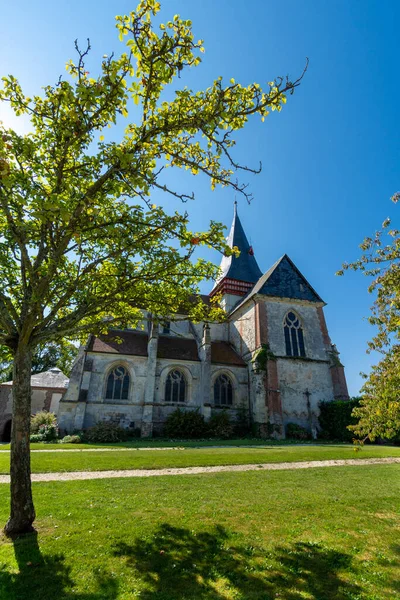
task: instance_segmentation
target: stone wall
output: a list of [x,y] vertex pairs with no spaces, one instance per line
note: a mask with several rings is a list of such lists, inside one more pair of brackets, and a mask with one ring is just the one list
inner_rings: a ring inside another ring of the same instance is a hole
[[[319,411],[318,404],[321,400],[332,401],[334,396],[330,368],[330,358],[328,354],[327,333],[321,326],[321,316],[322,308],[302,301],[280,301],[266,300],[265,305],[268,327],[268,342],[271,350],[276,357],[277,376],[282,410],[282,419],[284,428],[289,422],[301,425],[315,435],[318,427],[318,419]],[[286,352],[283,325],[285,316],[290,309],[299,316],[302,323],[306,357],[287,357]]]
[[[207,344],[212,340],[222,340],[230,342],[247,363],[247,367],[210,364],[204,340],[203,323],[194,324],[189,322],[171,323],[171,335],[195,338],[199,349],[199,361],[188,361],[165,359],[149,360],[145,357],[105,353],[81,352],[72,372],[68,392],[60,404],[60,425],[68,430],[86,428],[100,420],[113,421],[124,427],[140,427],[151,435],[151,429],[160,430],[167,416],[178,407],[184,410],[200,410],[206,419],[220,410],[213,403],[213,385],[218,373],[227,373],[234,383],[234,406],[228,409],[234,419],[239,406],[250,407],[252,420],[263,434],[274,432],[277,437],[284,436],[284,426],[291,421],[314,431],[317,426],[319,400],[332,400],[334,393],[331,373],[332,357],[330,341],[323,315],[321,303],[313,303],[301,300],[277,299],[259,295],[234,312],[228,324],[210,324]],[[289,310],[296,312],[302,323],[306,357],[287,357],[283,325],[285,316]],[[130,386],[128,399],[119,402],[104,400],[108,372],[118,364],[125,366],[130,375]],[[174,368],[181,369],[185,374],[187,385],[187,402],[171,404],[165,401],[165,385],[168,372]],[[256,351],[267,342],[276,360],[268,360],[267,370],[258,372],[253,361]],[[154,389],[149,377],[153,370],[155,374]]]
[[[54,412],[58,417],[58,408],[59,402],[66,390],[58,388],[32,387],[31,404],[31,414],[35,414],[43,410]],[[12,386],[3,384],[4,385],[0,385],[0,441],[3,441],[4,431],[8,424],[12,418]]]
[[229,340],[234,346],[236,350],[245,360],[249,360],[257,346],[255,322],[255,307],[253,303],[248,303],[235,312],[229,324]]
[[333,389],[330,374],[330,363],[308,361],[300,358],[294,359],[287,359],[279,358],[277,363],[284,427],[290,422],[298,424],[310,431],[318,428],[319,401],[333,401]]
[[[213,386],[215,378],[223,373],[230,375],[234,388],[234,406],[230,410],[234,419],[239,406],[248,406],[249,391],[248,386],[248,376],[246,367],[219,365],[211,365],[210,398],[210,405],[205,406],[203,400],[203,389],[201,379],[203,364],[199,361],[189,361],[158,359],[156,363],[155,375],[154,402],[145,401],[146,380],[148,368],[147,358],[134,356],[87,352],[85,357],[81,356],[81,366],[70,376],[74,395],[70,390],[60,404],[60,428],[67,431],[90,427],[99,421],[112,421],[127,429],[141,427],[144,410],[148,421],[150,413],[155,431],[160,430],[168,415],[179,407],[185,410],[199,409],[208,419],[213,408]],[[106,382],[109,372],[117,365],[123,365],[130,373],[130,388],[127,400],[111,401],[105,399]],[[187,385],[187,399],[185,403],[165,403],[165,385],[168,374],[174,368],[182,370],[185,376]],[[75,379],[80,380],[86,391],[84,400],[80,391],[76,386]]]
[[302,322],[306,357],[319,360],[328,360],[325,343],[321,329],[317,306],[299,301],[277,301],[267,300],[265,304],[267,314],[268,330],[268,342],[270,346],[270,350],[277,356],[286,356],[285,342],[283,326],[285,316],[290,309],[299,315]]

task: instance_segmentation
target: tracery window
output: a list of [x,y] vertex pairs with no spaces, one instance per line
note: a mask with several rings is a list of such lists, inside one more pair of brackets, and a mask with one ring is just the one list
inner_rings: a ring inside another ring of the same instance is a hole
[[284,331],[286,351],[286,356],[298,356],[305,357],[305,351],[303,331],[300,320],[296,314],[292,311],[289,311],[285,317],[284,326]]
[[220,374],[216,379],[214,383],[214,405],[232,405],[233,401],[233,388],[232,383],[229,377],[224,374]]
[[185,377],[181,371],[175,369],[170,372],[166,380],[165,389],[165,400],[168,402],[185,402],[186,398],[186,381]]
[[128,399],[130,379],[127,369],[123,366],[119,365],[112,370],[109,375],[107,380],[106,395],[106,399],[113,400],[124,400]]

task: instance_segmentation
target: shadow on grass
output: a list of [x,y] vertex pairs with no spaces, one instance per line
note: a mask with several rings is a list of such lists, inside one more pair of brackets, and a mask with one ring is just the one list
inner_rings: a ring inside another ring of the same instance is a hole
[[[113,546],[112,554],[120,559],[122,572],[127,580],[135,581],[135,592],[141,600],[222,600],[230,597],[245,600],[300,600],[307,598],[315,600],[366,600],[371,597],[365,589],[346,581],[348,575],[355,572],[350,555],[332,549],[317,543],[303,542],[279,546],[268,552],[260,546],[240,544],[238,536],[217,525],[212,531],[197,532],[163,523],[151,536],[136,539],[132,544],[122,541]],[[119,591],[118,580],[109,576],[106,571],[96,575],[96,592],[77,591],[71,576],[71,567],[66,565],[63,555],[42,556],[37,539],[37,533],[17,538],[13,543],[19,572],[11,573],[0,562],[0,600],[122,600],[126,597]],[[398,590],[398,582],[391,581],[386,591]],[[79,566],[79,556],[75,555],[75,561]],[[393,548],[396,554],[400,553],[400,548]]]
[[344,600],[364,598],[361,588],[346,581],[341,574],[351,570],[352,557],[317,544],[297,543],[287,547],[278,547],[271,553],[255,546],[242,546],[234,542],[234,536],[218,525],[213,532],[195,532],[163,523],[151,538],[138,539],[131,545],[121,542],[114,547],[114,554],[126,560],[126,564],[134,571],[133,575],[142,581],[141,600],[218,600],[229,597],[253,600],[281,599],[288,600],[299,600],[305,598]]
[[[395,544],[391,546],[391,549],[396,556],[398,557],[396,562],[397,566],[397,574],[399,574],[400,572],[400,544]],[[396,597],[400,598],[400,578],[399,576],[396,580],[391,582],[391,588],[397,592]],[[384,562],[383,560],[383,565],[386,565],[388,562],[387,558]],[[392,562],[394,561],[389,561]]]
[[15,556],[18,567],[18,573],[11,573],[0,562],[0,600],[101,600],[113,600],[118,598],[118,582],[104,573],[95,577],[98,590],[94,593],[74,593],[74,583],[70,575],[71,568],[65,565],[63,555],[42,556],[38,543],[37,532],[16,538],[13,542]]

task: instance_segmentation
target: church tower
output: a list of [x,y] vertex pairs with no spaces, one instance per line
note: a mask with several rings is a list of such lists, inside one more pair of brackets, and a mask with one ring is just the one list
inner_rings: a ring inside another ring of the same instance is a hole
[[221,293],[222,297],[221,306],[229,313],[235,304],[252,289],[254,285],[262,276],[262,272],[259,267],[255,258],[253,249],[248,241],[237,212],[237,203],[235,200],[234,207],[234,213],[232,225],[227,239],[227,243],[230,248],[238,247],[240,254],[239,256],[232,255],[228,257],[223,257],[220,267],[221,271],[221,276],[216,282],[210,294],[211,297]]
[[348,398],[347,386],[343,368],[338,353],[329,336],[323,310],[325,303],[289,257],[285,254],[263,274],[258,265],[237,213],[237,207],[235,202],[233,223],[227,241],[231,248],[238,246],[240,256],[223,257],[221,264],[221,274],[210,295],[221,294],[221,304],[229,315],[228,341],[248,365],[249,381],[249,403],[253,425],[258,425],[261,436],[272,434],[283,437],[288,424],[294,424],[306,428],[315,438],[318,427],[319,403],[337,398],[344,399]]

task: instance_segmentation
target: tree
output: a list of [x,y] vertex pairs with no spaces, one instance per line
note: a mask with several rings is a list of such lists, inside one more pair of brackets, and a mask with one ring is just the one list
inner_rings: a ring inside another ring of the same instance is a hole
[[396,344],[386,352],[384,357],[372,370],[362,390],[363,396],[358,407],[353,410],[352,415],[358,419],[358,423],[348,427],[352,431],[364,441],[368,438],[372,441],[379,437],[391,439],[399,435],[400,431],[400,345]]
[[[358,270],[373,278],[368,291],[376,295],[371,310],[370,323],[377,327],[377,333],[369,344],[369,351],[376,350],[383,355],[382,360],[373,368],[362,389],[362,397],[359,407],[355,408],[352,414],[359,419],[358,424],[348,427],[360,437],[373,441],[378,437],[390,439],[400,432],[400,231],[391,227],[391,221],[388,217],[383,223],[382,228],[372,237],[367,237],[360,246],[363,251],[362,256],[352,264],[345,263],[338,274],[342,275],[347,269]],[[391,197],[394,203],[400,202],[400,192]]]
[[[34,374],[43,372],[55,367],[57,367],[67,376],[69,376],[73,363],[77,355],[78,349],[75,345],[64,340],[62,343],[51,343],[39,346],[36,348],[32,356],[32,364],[31,373]],[[12,380],[13,374],[12,356],[5,346],[1,346],[0,350],[2,350],[0,360],[0,382]]]
[[[215,278],[218,268],[203,259],[190,260],[198,245],[207,245],[225,253],[231,252],[223,240],[223,225],[211,221],[208,232],[190,232],[187,212],[170,215],[149,200],[152,190],[161,190],[184,201],[194,196],[169,187],[163,178],[166,167],[176,167],[209,176],[212,185],[230,186],[249,199],[246,187],[233,177],[238,170],[256,171],[236,163],[232,154],[235,131],[243,128],[251,115],[259,115],[263,121],[271,110],[281,111],[288,92],[292,93],[303,76],[293,82],[280,78],[270,83],[266,92],[256,82],[245,87],[232,80],[225,87],[220,76],[207,90],[195,92],[183,86],[170,102],[165,100],[164,91],[187,68],[199,65],[203,41],[194,41],[190,22],[175,15],[172,20],[156,27],[152,20],[161,7],[155,0],[143,0],[131,15],[115,17],[120,38],[126,45],[120,56],[103,56],[100,74],[92,79],[84,64],[91,44],[81,51],[76,41],[77,62],[67,62],[67,79],[60,78],[56,85],[45,87],[43,96],[26,97],[15,76],[4,77],[0,100],[9,102],[16,115],[29,114],[33,133],[23,136],[1,127],[0,147],[0,341],[13,355],[13,422],[11,456],[11,515],[4,530],[8,535],[29,531],[35,518],[31,491],[29,447],[30,381],[33,351],[40,345],[126,326],[142,317],[139,306],[164,319],[185,305],[192,319],[215,318],[220,312],[190,301],[203,278]],[[124,136],[118,141],[104,141],[104,130],[127,118]],[[135,122],[128,120],[128,108],[137,116]]]

